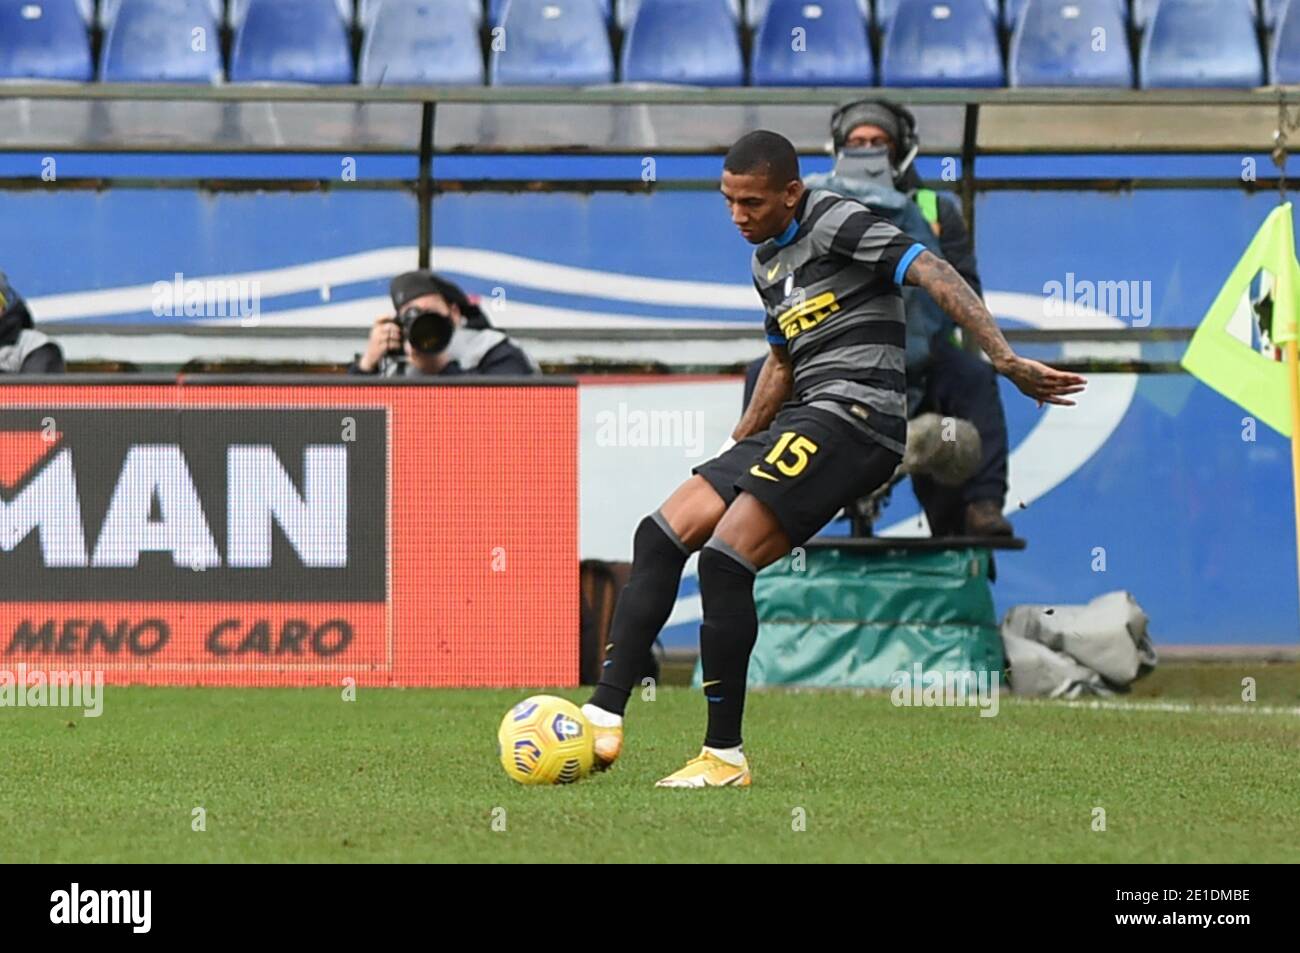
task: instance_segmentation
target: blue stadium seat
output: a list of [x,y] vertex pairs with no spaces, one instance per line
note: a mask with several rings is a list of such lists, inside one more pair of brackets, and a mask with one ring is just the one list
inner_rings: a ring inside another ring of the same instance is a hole
[[713,86],[738,86],[744,84],[745,68],[737,27],[725,0],[643,0],[637,15],[624,39],[621,68],[623,82],[674,83]]
[[90,81],[93,75],[89,37],[86,22],[75,0],[27,0],[27,2],[7,2],[0,4],[0,79],[30,79],[76,81]]
[[[488,21],[490,26],[496,26],[501,25],[508,0],[488,0]],[[610,17],[612,0],[600,0],[604,18],[607,22]]]
[[[1006,30],[1011,31],[1015,28],[1019,14],[1030,0],[1004,0],[1002,24]],[[1127,18],[1127,11],[1126,0],[1110,0],[1123,24]],[[1136,4],[1142,0],[1132,0]]]
[[[1104,86],[1130,88],[1133,82],[1129,47],[1121,10],[1113,0],[1028,0],[1012,34],[1008,58],[1009,85],[1014,86]],[[1094,33],[1102,29],[1102,45],[1095,42]]]
[[[878,27],[883,32],[887,31],[892,22],[893,16],[902,0],[877,0],[876,17]],[[999,15],[998,0],[985,0],[990,13],[996,21]]]
[[1278,14],[1279,18],[1271,40],[1269,70],[1272,83],[1289,85],[1300,83],[1300,3],[1292,4],[1287,3]]
[[[1146,29],[1154,15],[1161,0],[1132,0],[1132,19],[1134,28],[1141,31]],[[1277,15],[1287,0],[1260,0],[1263,10],[1260,19],[1263,24],[1270,29]],[[1250,12],[1251,16],[1255,16],[1255,0],[1240,0]]]
[[[356,0],[357,18],[363,29],[367,31],[374,15],[384,0]],[[482,25],[483,15],[483,5],[481,0],[461,0],[471,16],[476,29]],[[393,0],[393,3],[410,2],[412,0]]]
[[614,67],[603,5],[599,0],[509,0],[503,13],[504,47],[490,52],[490,82],[494,85],[589,85],[613,82]]
[[[255,0],[228,0],[228,6],[227,21],[232,31],[238,31],[242,25],[250,4]],[[333,0],[340,16],[346,25],[350,26],[352,22],[353,10],[353,0]],[[223,0],[212,0],[218,7]],[[379,0],[370,0],[371,5]]]
[[365,85],[419,85],[423,84],[480,85],[484,82],[484,68],[475,17],[463,0],[385,0],[374,12],[367,28],[359,62],[358,82]]
[[[99,0],[97,21],[102,30],[106,33],[111,29],[118,11],[126,0]],[[213,19],[220,24],[225,13],[223,0],[204,0]],[[95,0],[77,0],[88,23],[95,22]],[[182,1],[170,4],[175,11],[189,9],[189,3]]]
[[322,84],[344,84],[352,82],[353,69],[349,34],[333,0],[249,0],[248,6],[234,39],[231,56],[230,79],[235,82],[280,82]]
[[[626,31],[634,20],[643,0],[615,0],[615,18],[620,29]],[[728,5],[735,20],[739,24],[741,17],[740,0],[728,0]],[[749,5],[762,4],[762,9],[766,10],[767,0],[749,0]],[[756,30],[758,26],[758,22],[747,21]],[[859,0],[865,4],[870,0]]]
[[[752,80],[755,85],[768,86],[797,85],[874,85],[873,64],[865,20],[856,0],[774,0],[755,41],[752,65]],[[795,29],[804,29],[802,49],[795,49],[792,41]]]
[[881,66],[882,86],[946,86],[996,87],[1004,85],[1003,70],[995,21],[984,0],[902,0],[882,45]]
[[[100,80],[112,82],[217,83],[223,76],[219,22],[207,0],[118,0],[117,8],[113,11],[100,60]],[[201,43],[193,31],[204,30]]]
[[1143,38],[1139,67],[1141,88],[1184,87],[1254,87],[1264,84],[1264,75],[1252,11],[1242,0],[1161,0]]

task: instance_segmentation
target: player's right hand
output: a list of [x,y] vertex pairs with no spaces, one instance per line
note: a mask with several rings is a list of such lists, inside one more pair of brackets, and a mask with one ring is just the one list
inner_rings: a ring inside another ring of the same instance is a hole
[[402,344],[401,331],[393,315],[385,315],[376,319],[369,336],[366,350],[358,363],[361,371],[371,372],[388,352],[401,350]]
[[1076,402],[1067,397],[1085,390],[1086,379],[1078,374],[1058,370],[1035,360],[1016,356],[1001,372],[1011,380],[1023,393],[1042,404],[1047,403],[1065,406],[1074,406]]

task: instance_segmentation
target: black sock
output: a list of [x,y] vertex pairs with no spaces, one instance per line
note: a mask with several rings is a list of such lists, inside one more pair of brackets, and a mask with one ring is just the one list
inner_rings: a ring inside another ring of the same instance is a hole
[[704,692],[708,702],[708,726],[704,745],[716,748],[731,748],[742,744],[741,733],[749,659],[757,637],[758,623],[753,594],[755,568],[715,536],[706,543],[700,554],[699,573],[703,612],[700,639]]
[[633,568],[628,582],[619,596],[612,621],[610,639],[613,648],[608,652],[600,680],[589,702],[605,710],[619,715],[623,714],[634,683],[641,674],[655,639],[666,622],[676,600],[682,572],[689,552],[661,514],[657,511],[639,524],[634,537]]

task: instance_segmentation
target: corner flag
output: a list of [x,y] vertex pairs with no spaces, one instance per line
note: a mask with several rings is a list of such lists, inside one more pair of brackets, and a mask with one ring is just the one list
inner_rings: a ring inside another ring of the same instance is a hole
[[1296,365],[1274,360],[1271,355],[1260,353],[1250,292],[1254,277],[1263,270],[1264,315],[1271,308],[1271,327],[1267,329],[1268,339],[1279,347],[1296,339],[1296,320],[1300,305],[1300,266],[1296,261],[1292,222],[1292,205],[1286,202],[1269,214],[1220,290],[1193,337],[1180,363],[1188,372],[1285,436],[1295,435],[1288,374],[1295,379]]

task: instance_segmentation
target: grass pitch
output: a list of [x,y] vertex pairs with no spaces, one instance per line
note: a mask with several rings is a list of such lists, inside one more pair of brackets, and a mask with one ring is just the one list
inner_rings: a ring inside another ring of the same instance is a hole
[[[1003,698],[997,717],[981,718],[975,708],[895,708],[887,695],[767,691],[751,694],[746,737],[756,784],[749,790],[676,791],[654,789],[653,782],[698,752],[705,702],[688,687],[661,687],[654,702],[632,701],[626,753],[613,771],[565,788],[525,788],[508,781],[495,759],[495,726],[524,690],[359,690],[355,702],[343,702],[339,690],[108,688],[99,719],[62,709],[0,709],[0,862],[480,861],[888,861],[1243,862],[1300,860],[1293,832],[1300,827],[1300,717],[1286,709],[1300,703],[1296,667],[1254,666],[1261,687],[1257,707],[1240,704],[1236,670],[1201,670],[1188,682],[1169,672],[1126,705],[1159,704],[1168,710],[1101,710]],[[1216,687],[1195,711],[1172,710],[1173,691],[1200,679]],[[206,831],[191,830],[196,806],[206,810]],[[1093,831],[1096,807],[1105,810],[1105,831]],[[580,703],[586,691],[561,691]]]

